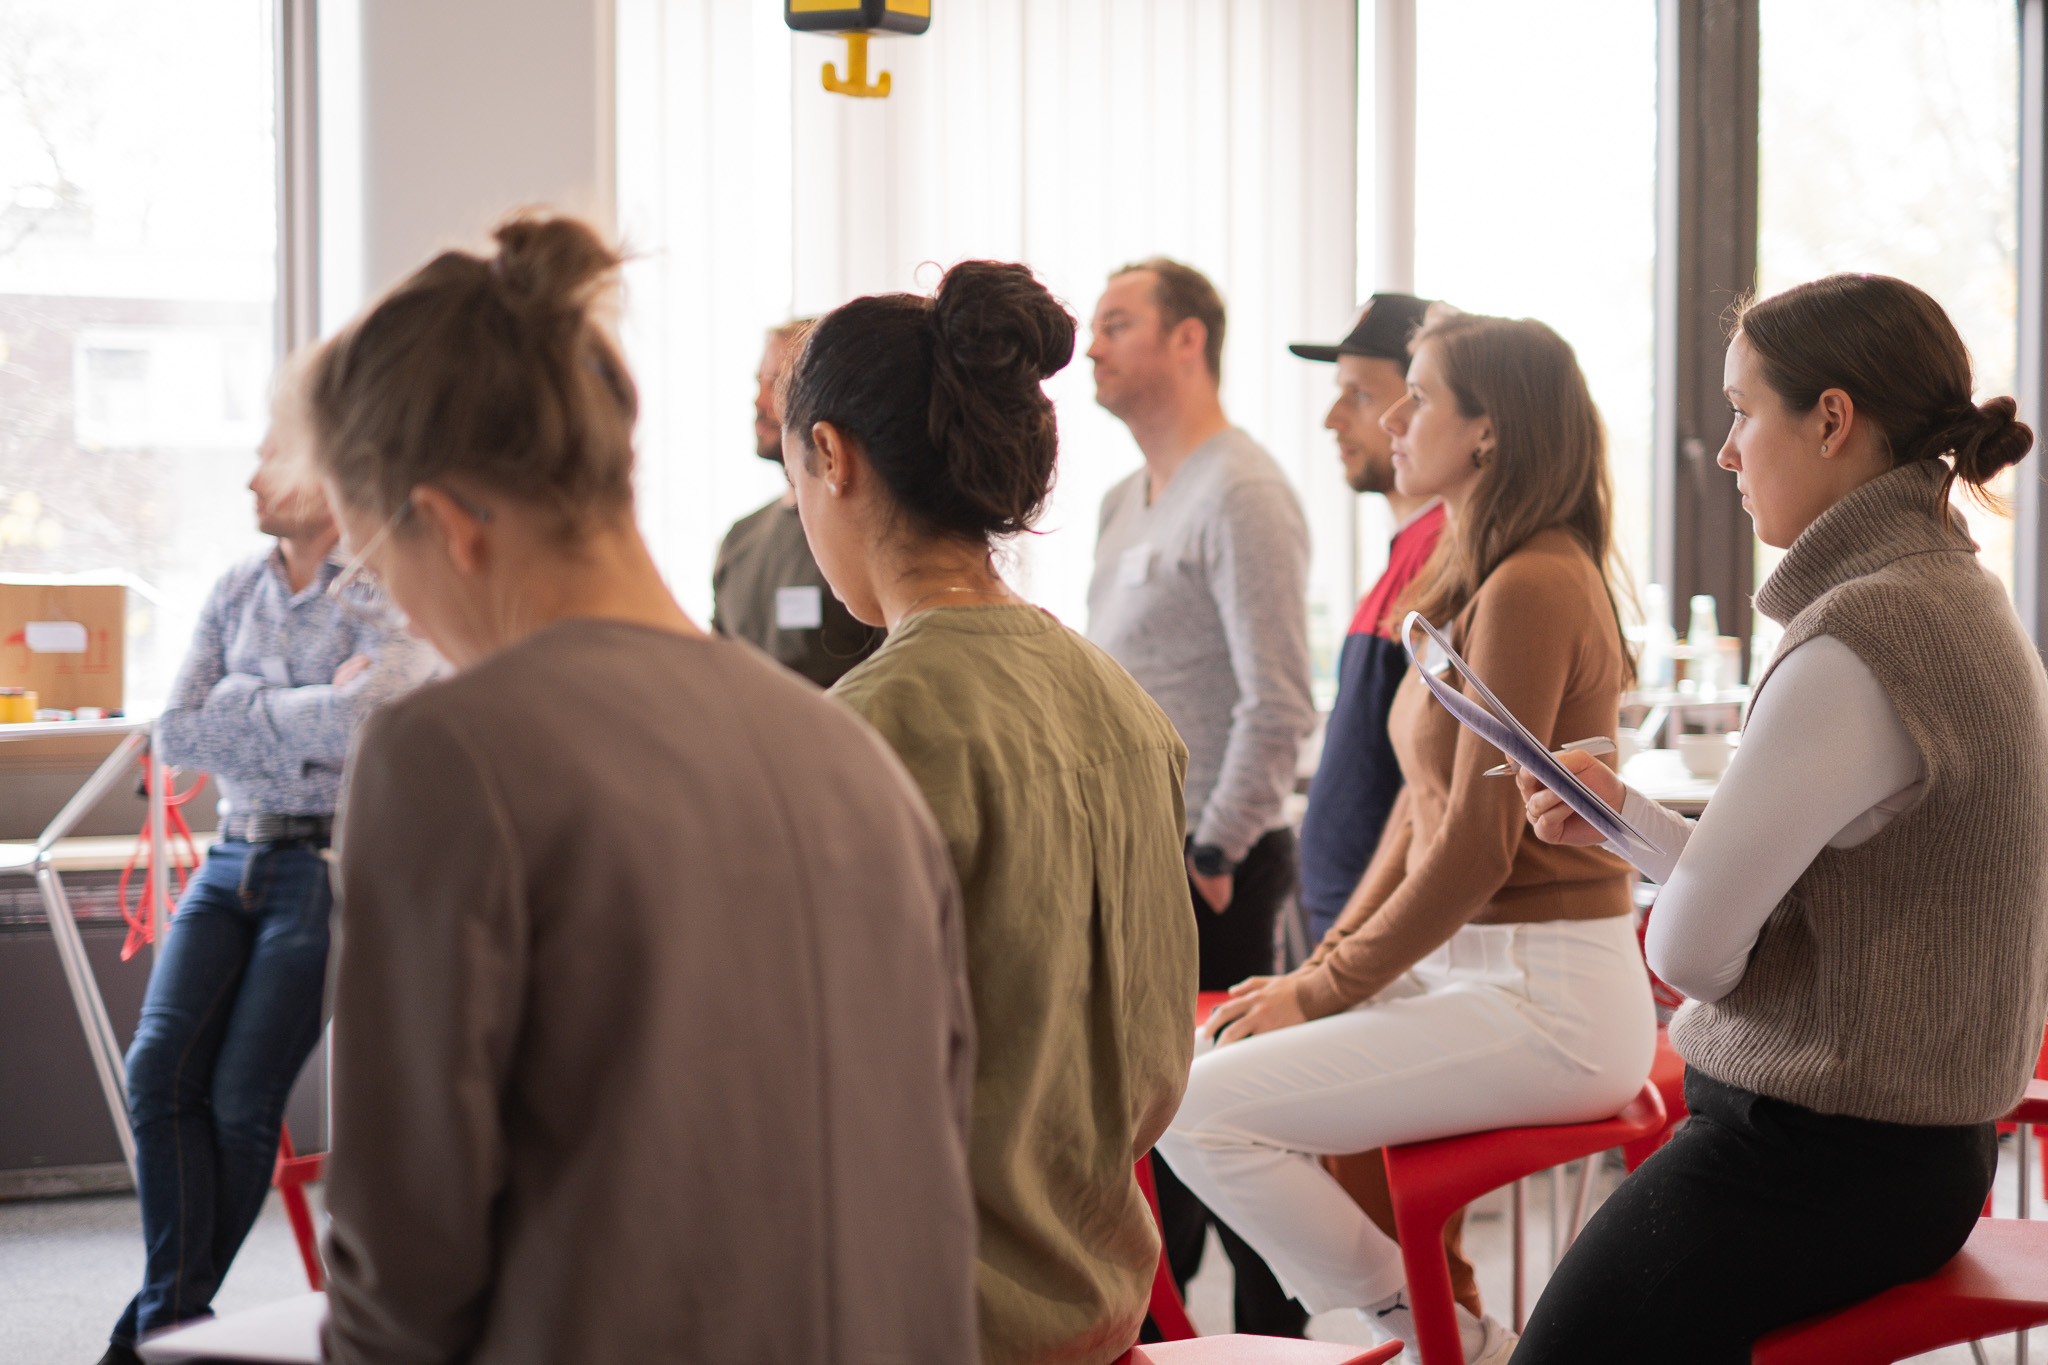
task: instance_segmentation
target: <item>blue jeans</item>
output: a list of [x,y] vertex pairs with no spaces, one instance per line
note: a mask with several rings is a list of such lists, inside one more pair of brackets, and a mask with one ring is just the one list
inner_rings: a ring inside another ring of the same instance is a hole
[[151,976],[136,1034],[126,1057],[129,1115],[137,1146],[138,1189],[147,1256],[144,1283],[111,1335],[120,1344],[204,1314],[261,1208],[270,1185],[288,1093],[319,1036],[331,907],[328,871],[317,847],[304,843],[260,843],[226,840],[215,845],[183,897]]

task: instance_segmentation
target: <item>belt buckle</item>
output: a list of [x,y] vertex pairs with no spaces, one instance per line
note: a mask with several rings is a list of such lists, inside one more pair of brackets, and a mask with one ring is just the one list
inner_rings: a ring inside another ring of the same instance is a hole
[[290,837],[292,821],[290,817],[267,813],[258,813],[250,815],[246,838],[249,843],[280,842]]

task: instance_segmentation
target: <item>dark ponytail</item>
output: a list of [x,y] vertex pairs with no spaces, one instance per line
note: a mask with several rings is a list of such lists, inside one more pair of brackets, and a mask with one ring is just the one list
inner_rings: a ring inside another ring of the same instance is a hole
[[859,444],[898,506],[929,532],[983,542],[1025,531],[1039,515],[1050,492],[1057,455],[1055,411],[1040,385],[1072,360],[1077,330],[1074,318],[1022,265],[970,260],[947,270],[932,298],[895,294],[858,298],[826,315],[810,330],[785,382],[784,421],[810,459],[810,429],[819,421],[833,424]]
[[496,227],[494,256],[446,251],[408,278],[314,354],[304,383],[317,460],[351,503],[388,516],[419,485],[450,474],[559,512],[565,533],[630,506],[637,391],[603,318],[622,258],[590,225],[573,218],[521,213]]
[[2005,468],[2017,463],[2032,449],[2033,431],[2016,419],[2016,404],[2011,397],[1995,397],[1980,405],[1973,403],[1970,355],[1947,314],[1931,296],[1904,281],[1881,275],[1837,274],[1744,306],[1736,325],[1758,357],[1766,381],[1792,412],[1810,412],[1825,390],[1840,388],[1882,433],[1895,466],[1922,459],[1952,458],[1952,476],[1979,490]]

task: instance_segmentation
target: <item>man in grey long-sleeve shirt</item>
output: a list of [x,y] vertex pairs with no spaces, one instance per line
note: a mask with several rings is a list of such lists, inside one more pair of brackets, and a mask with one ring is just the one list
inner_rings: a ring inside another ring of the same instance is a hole
[[[1165,711],[1189,749],[1186,795],[1189,872],[1199,934],[1201,990],[1218,990],[1273,969],[1274,918],[1295,885],[1295,847],[1281,810],[1294,781],[1299,746],[1314,724],[1306,630],[1307,528],[1295,491],[1272,458],[1226,417],[1219,398],[1224,306],[1208,279],[1185,265],[1156,257],[1114,274],[1095,310],[1091,348],[1099,403],[1126,423],[1145,458],[1145,467],[1111,489],[1103,501],[1089,601],[1088,637],[1118,660]],[[1237,1272],[1237,1330],[1298,1337],[1305,1315],[1288,1301],[1255,1253],[1221,1228]],[[1161,1197],[1174,1273],[1184,1280],[1199,1263],[1206,1211],[1162,1172]]]

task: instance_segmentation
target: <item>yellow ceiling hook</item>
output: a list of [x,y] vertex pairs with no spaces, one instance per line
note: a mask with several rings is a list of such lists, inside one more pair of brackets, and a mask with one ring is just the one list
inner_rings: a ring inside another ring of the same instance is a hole
[[786,26],[797,33],[840,34],[847,42],[846,76],[842,79],[830,61],[822,66],[822,85],[827,92],[858,98],[886,98],[892,89],[889,72],[877,73],[871,85],[868,70],[868,39],[876,34],[912,36],[925,33],[930,27],[932,0],[783,0]]
[[868,32],[852,31],[844,34],[847,44],[847,77],[840,79],[833,63],[827,61],[822,68],[822,81],[825,91],[860,98],[887,98],[891,89],[890,72],[879,72],[873,85],[868,83]]

